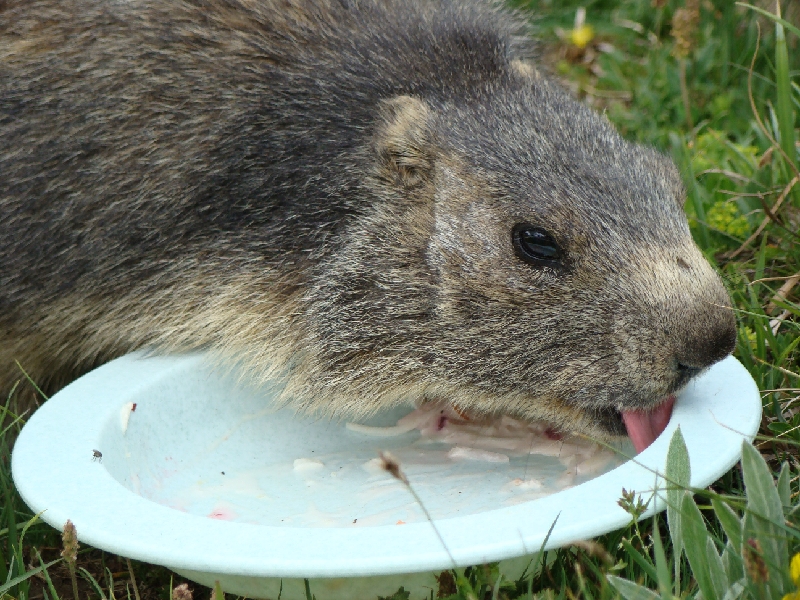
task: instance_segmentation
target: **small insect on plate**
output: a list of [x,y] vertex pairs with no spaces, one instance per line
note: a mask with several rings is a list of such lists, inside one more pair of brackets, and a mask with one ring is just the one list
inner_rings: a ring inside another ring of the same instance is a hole
[[[732,357],[717,364],[679,395],[669,426],[646,451],[605,473],[581,483],[582,464],[542,455],[518,456],[499,462],[447,458],[450,448],[421,439],[417,430],[378,438],[338,421],[299,417],[291,410],[276,410],[270,401],[277,389],[245,387],[235,373],[218,373],[202,354],[146,358],[136,352],[100,367],[58,392],[31,417],[17,440],[12,459],[13,477],[27,505],[58,529],[70,518],[82,542],[131,558],[167,566],[209,586],[218,579],[226,591],[256,597],[275,596],[282,577],[284,598],[305,597],[301,578],[310,578],[314,595],[331,599],[356,597],[360,585],[372,595],[391,595],[400,587],[435,585],[431,571],[489,562],[511,560],[539,549],[554,522],[546,547],[553,548],[623,527],[631,517],[617,505],[623,487],[646,494],[653,491],[657,472],[662,472],[670,438],[679,425],[690,455],[693,487],[705,487],[739,460],[742,439],[752,439],[760,422],[761,404],[757,388],[746,370]],[[375,459],[383,449],[393,453],[434,520],[446,549],[407,488],[376,466]],[[389,411],[364,424],[368,427],[392,427],[411,407]],[[569,472],[579,485],[545,496],[547,487]],[[646,515],[665,507],[657,496]]]

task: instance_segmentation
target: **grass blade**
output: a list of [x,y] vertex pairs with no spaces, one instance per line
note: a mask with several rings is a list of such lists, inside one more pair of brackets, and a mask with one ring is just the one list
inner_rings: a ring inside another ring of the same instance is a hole
[[661,597],[656,593],[644,587],[622,578],[611,575],[607,575],[607,579],[612,586],[627,600],[657,600]]
[[97,581],[92,575],[89,571],[82,567],[79,567],[78,570],[82,575],[85,580],[89,582],[91,586],[95,589],[99,596],[100,600],[107,600],[106,596],[101,587]]
[[755,539],[759,542],[769,574],[768,585],[774,596],[779,597],[790,589],[788,578],[788,543],[783,529],[784,520],[782,503],[767,463],[758,451],[749,442],[743,442],[742,467],[747,497],[747,505],[748,517],[745,521],[745,540]]
[[680,505],[683,492],[689,486],[691,477],[691,470],[688,452],[682,433],[679,427],[672,436],[668,450],[665,473],[667,481],[667,520],[674,553],[674,581],[680,582],[680,560],[683,549],[683,538]]
[[721,597],[717,593],[710,572],[710,568],[707,551],[707,541],[709,535],[701,514],[690,493],[684,491],[681,502],[681,510],[685,551],[695,578],[704,598],[710,599]]
[[740,548],[742,543],[742,522],[734,510],[718,497],[713,497],[711,501],[713,509],[729,541],[734,548]]
[[658,573],[652,564],[626,539],[622,539],[621,543],[631,559],[640,567],[653,582],[658,582]]
[[724,550],[723,551],[721,559],[729,582],[732,581],[738,581],[744,577],[744,569],[741,558],[738,552],[729,540]]
[[786,29],[791,31],[800,38],[800,30],[790,22],[783,19],[779,16],[769,12],[761,8],[746,3],[738,2],[736,4],[754,11],[771,20],[782,25]]
[[[775,60],[777,95],[776,110],[778,121],[781,147],[790,162],[789,171],[797,168],[794,132],[794,120],[791,97],[791,83],[789,72],[788,52],[785,37],[784,26],[777,20],[775,24],[776,32]],[[776,1],[777,17],[780,17],[780,3]]]
[[741,597],[745,590],[744,584],[740,581],[737,581],[727,590],[725,594],[722,598],[722,600],[736,600]]
[[706,540],[706,553],[709,566],[709,575],[716,592],[716,597],[721,597],[729,587],[728,579],[720,556],[717,550],[714,542],[709,535]]
[[653,544],[656,566],[658,588],[662,598],[670,598],[673,585],[669,570],[669,566],[665,554],[657,519],[654,515],[653,522]]
[[2,597],[13,587],[29,579],[44,570],[56,564],[63,559],[60,558],[30,570],[26,571],[20,575],[4,583],[0,588],[0,597]]
[[[58,600],[59,596],[47,569],[38,549],[34,549],[39,563],[43,566],[43,570],[41,572],[44,578],[51,595],[54,600]],[[46,591],[42,589],[43,593]]]
[[783,462],[778,479],[777,489],[781,502],[784,507],[791,507],[791,498],[790,483],[791,475],[788,462]]

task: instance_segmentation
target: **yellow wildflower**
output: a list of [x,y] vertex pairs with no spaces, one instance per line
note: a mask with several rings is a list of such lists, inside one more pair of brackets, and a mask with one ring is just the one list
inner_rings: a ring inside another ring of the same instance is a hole
[[[800,588],[800,553],[793,555],[790,565],[790,575],[796,587]],[[800,600],[800,590],[783,595],[782,600]]]
[[570,35],[570,40],[572,44],[581,49],[585,48],[594,37],[594,32],[592,27],[585,24],[577,28],[571,30]]
[[592,27],[586,24],[586,9],[582,7],[576,11],[576,14],[573,28],[569,34],[569,38],[572,44],[580,49],[584,49],[594,37],[594,32]]
[[743,329],[744,335],[747,340],[749,345],[753,350],[757,349],[758,341],[757,335],[753,329],[745,326]]
[[750,231],[750,227],[746,218],[739,211],[736,205],[732,202],[718,201],[709,208],[706,215],[706,219],[709,226],[729,234],[737,238],[746,238]]

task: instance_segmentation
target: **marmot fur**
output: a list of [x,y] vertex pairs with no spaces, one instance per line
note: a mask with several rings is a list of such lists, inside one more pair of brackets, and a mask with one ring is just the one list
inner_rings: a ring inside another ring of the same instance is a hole
[[537,70],[534,50],[518,15],[475,0],[0,0],[0,383],[6,390],[21,376],[15,361],[50,392],[87,370],[131,350],[182,351],[201,348],[246,366],[254,380],[283,375],[295,406],[340,415],[366,415],[390,404],[423,398],[448,400],[467,411],[547,420],[556,428],[605,437],[624,434],[621,411],[650,410],[735,347],[735,322],[724,286],[689,235],[680,176],[671,161],[654,150],[623,141],[606,120],[580,104]]

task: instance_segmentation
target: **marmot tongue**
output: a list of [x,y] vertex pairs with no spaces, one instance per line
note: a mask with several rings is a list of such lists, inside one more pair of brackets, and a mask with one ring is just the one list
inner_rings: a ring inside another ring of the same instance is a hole
[[637,452],[641,452],[651,444],[665,429],[671,417],[675,397],[671,395],[658,406],[648,412],[644,411],[622,411],[622,417],[629,436],[633,443]]

